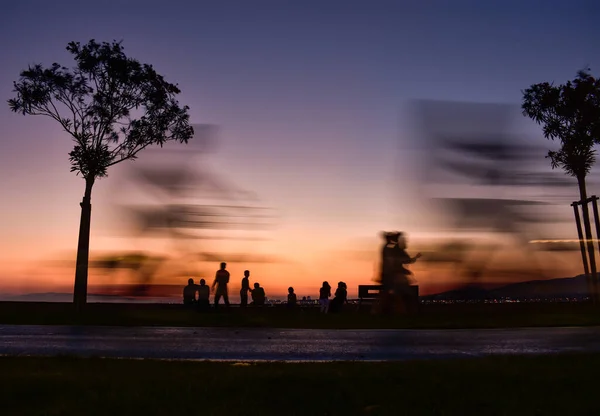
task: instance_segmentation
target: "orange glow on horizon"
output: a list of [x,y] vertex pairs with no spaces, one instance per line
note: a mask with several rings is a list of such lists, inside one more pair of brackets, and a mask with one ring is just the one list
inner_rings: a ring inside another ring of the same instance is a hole
[[[352,259],[339,258],[339,252],[332,250],[317,252],[306,250],[287,262],[277,263],[249,264],[229,262],[228,269],[231,274],[230,294],[237,295],[244,270],[249,269],[251,283],[258,282],[265,288],[268,297],[283,299],[289,286],[294,287],[298,296],[316,296],[323,281],[328,281],[334,288],[340,280],[348,285],[350,298],[356,296],[358,284],[373,284],[379,269],[378,256],[379,246],[370,251],[364,251],[360,258]],[[13,262],[0,277],[0,291],[7,293],[28,293],[61,292],[71,293],[74,275],[74,259],[56,263],[30,262],[26,268],[22,263]],[[518,252],[508,251],[492,260],[488,271],[480,283],[487,284],[505,284],[528,280],[568,277],[580,274],[579,252],[560,253],[560,262],[555,264],[549,262],[556,260],[558,253],[541,253],[540,261],[547,265],[542,276],[538,275],[536,269],[529,264],[527,258],[520,258]],[[410,267],[414,273],[414,280],[420,287],[420,293],[426,295],[452,289],[466,283],[451,266],[430,264],[419,262]],[[200,262],[187,266],[175,259],[164,265],[161,271],[151,284],[184,286],[188,278],[193,278],[196,282],[203,278],[211,285],[219,262]],[[89,277],[90,293],[99,286],[131,284],[137,282],[128,271],[124,270],[111,274],[91,268]],[[225,253],[221,261],[228,261]],[[412,255],[418,250],[410,250]]]

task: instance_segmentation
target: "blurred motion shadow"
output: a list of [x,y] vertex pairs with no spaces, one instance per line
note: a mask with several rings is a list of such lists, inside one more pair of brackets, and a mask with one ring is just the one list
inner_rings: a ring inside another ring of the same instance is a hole
[[558,225],[570,222],[568,203],[563,208],[561,200],[574,188],[573,181],[557,172],[549,170],[544,159],[547,149],[542,141],[539,145],[529,138],[517,137],[511,133],[512,117],[521,115],[518,106],[507,105],[435,101],[416,101],[411,104],[416,123],[422,170],[417,174],[419,193],[446,223],[446,230],[452,237],[441,243],[423,258],[424,263],[449,265],[457,278],[468,285],[482,283],[495,257],[510,252],[509,266],[521,265],[522,270],[528,269],[540,279],[545,279],[548,270],[557,267],[539,256],[542,251],[559,249],[577,251],[578,245],[535,244],[541,241],[552,241],[558,238],[547,234],[555,231]]
[[[216,141],[217,127],[212,125],[194,125],[195,136],[186,149],[170,148],[160,149],[160,155],[154,161],[152,149],[148,150],[145,158],[127,167],[120,177],[114,178],[115,189],[112,193],[116,210],[115,217],[124,219],[124,226],[121,230],[142,249],[135,252],[116,252],[93,260],[89,266],[102,272],[108,284],[98,288],[94,292],[117,294],[121,296],[179,296],[181,286],[190,274],[198,274],[205,263],[219,262],[226,258],[229,263],[273,263],[281,261],[274,256],[254,253],[236,253],[230,251],[212,251],[219,240],[250,241],[257,242],[269,239],[269,231],[274,227],[275,217],[274,210],[261,205],[254,193],[240,189],[224,180],[221,174],[207,168],[206,155],[213,150]],[[167,247],[168,255],[153,255],[146,249],[149,240],[162,241]],[[129,271],[129,284],[114,285],[117,273],[124,270]],[[159,277],[168,284],[156,284]],[[149,201],[140,205],[139,201]]]

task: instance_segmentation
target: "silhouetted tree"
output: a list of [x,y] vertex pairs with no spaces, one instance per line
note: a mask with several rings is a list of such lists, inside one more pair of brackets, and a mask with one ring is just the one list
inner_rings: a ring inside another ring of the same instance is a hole
[[543,126],[543,133],[546,138],[560,141],[560,148],[556,151],[549,151],[547,156],[550,160],[552,168],[561,168],[567,174],[577,179],[582,206],[585,233],[592,277],[596,280],[596,268],[588,206],[585,202],[587,198],[586,178],[596,160],[596,152],[594,147],[600,140],[600,81],[595,78],[586,70],[578,73],[575,79],[561,85],[546,82],[533,85],[523,92],[523,101],[522,106],[523,114]]
[[193,136],[193,129],[189,124],[188,106],[181,107],[175,97],[180,91],[177,85],[170,84],[149,65],[126,56],[121,42],[101,43],[91,40],[83,46],[78,42],[70,42],[66,49],[73,55],[76,65],[70,69],[55,63],[46,69],[38,63],[21,72],[19,81],[13,84],[16,97],[8,101],[12,111],[26,115],[40,115],[47,116],[58,122],[74,141],[74,148],[70,153],[71,171],[81,175],[85,181],[85,191],[81,205],[81,215],[74,292],[74,302],[78,308],[86,304],[91,210],[91,192],[96,179],[107,176],[107,169],[111,166],[126,160],[135,159],[139,152],[148,146],[173,141],[185,143]]

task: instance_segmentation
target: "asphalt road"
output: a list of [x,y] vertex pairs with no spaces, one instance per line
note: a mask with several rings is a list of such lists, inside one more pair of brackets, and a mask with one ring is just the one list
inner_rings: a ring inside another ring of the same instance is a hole
[[270,360],[303,361],[358,360],[403,360],[478,356],[500,354],[546,354],[572,352],[600,352],[600,327],[544,328],[460,330],[336,330],[195,328],[149,327],[32,326],[0,325],[0,355],[35,355],[48,356],[63,355],[140,358],[215,360]]

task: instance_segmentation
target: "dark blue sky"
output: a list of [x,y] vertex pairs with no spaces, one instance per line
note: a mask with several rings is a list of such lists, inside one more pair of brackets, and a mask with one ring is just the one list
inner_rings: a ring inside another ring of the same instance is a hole
[[[209,162],[233,181],[256,192],[282,213],[282,227],[311,242],[322,230],[365,236],[387,227],[398,212],[403,213],[404,222],[390,227],[413,230],[419,217],[408,197],[399,203],[391,194],[394,162],[411,167],[411,156],[398,155],[398,141],[410,141],[402,109],[407,100],[423,98],[519,104],[523,87],[545,80],[566,81],[587,64],[596,74],[600,70],[599,31],[600,6],[593,0],[553,1],[458,1],[309,0],[287,1],[177,1],[26,1],[5,2],[0,12],[0,98],[11,98],[12,82],[29,62],[72,64],[64,48],[69,40],[123,40],[127,54],[153,65],[171,81],[179,83],[182,90],[181,101],[191,107],[192,122],[220,124],[219,149]],[[0,225],[11,232],[14,247],[28,246],[41,229],[60,246],[71,247],[77,231],[82,182],[69,172],[67,157],[71,144],[51,120],[13,115],[6,105],[0,109],[0,166],[3,192]],[[98,184],[94,226],[106,224],[101,207],[111,185],[111,176]],[[45,218],[35,216],[39,205],[45,204]]]

